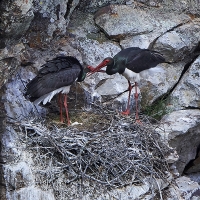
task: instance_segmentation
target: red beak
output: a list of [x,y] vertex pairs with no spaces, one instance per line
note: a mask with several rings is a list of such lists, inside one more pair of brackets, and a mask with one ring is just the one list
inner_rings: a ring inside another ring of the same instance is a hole
[[101,72],[101,69],[107,65],[107,63],[105,63],[104,61],[100,63],[96,68],[90,66],[86,67],[91,71],[88,73],[88,77],[89,76],[95,73],[96,72]]

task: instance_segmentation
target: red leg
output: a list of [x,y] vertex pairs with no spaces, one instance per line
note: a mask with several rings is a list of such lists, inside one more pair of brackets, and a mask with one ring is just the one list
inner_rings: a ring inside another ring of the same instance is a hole
[[68,125],[70,125],[70,122],[68,112],[67,100],[67,96],[68,95],[64,94],[64,105],[66,112],[66,114]]
[[62,93],[59,93],[59,99],[60,113],[60,120],[62,124],[64,120],[63,120],[62,107]]
[[129,115],[130,113],[130,98],[132,87],[130,81],[128,81],[129,86],[128,89],[129,92],[128,97],[127,108],[125,112],[124,110],[121,114],[125,115]]
[[139,96],[137,91],[137,87],[138,85],[136,81],[135,84],[135,94],[134,95],[135,99],[135,103],[136,117],[136,121],[137,123],[141,123],[139,119],[138,108],[138,96]]

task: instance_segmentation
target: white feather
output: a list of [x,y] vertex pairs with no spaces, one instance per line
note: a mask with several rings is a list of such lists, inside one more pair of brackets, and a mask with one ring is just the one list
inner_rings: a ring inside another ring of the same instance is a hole
[[137,73],[136,73],[126,68],[123,74],[122,74],[125,78],[131,82],[139,82],[141,78],[146,79],[150,76],[152,76],[156,73],[163,73],[166,71],[163,68],[159,67],[156,67],[152,68],[145,70],[141,71],[143,72]]
[[53,97],[57,94],[61,92],[61,93],[66,94],[68,94],[70,90],[70,86],[66,86],[59,88],[51,92],[44,95],[37,99],[33,102],[36,106],[37,105],[42,102],[43,102],[43,106],[44,105],[48,102],[50,102]]
[[139,73],[136,73],[132,71],[127,68],[125,68],[125,70],[123,74],[122,74],[125,78],[131,82],[139,82],[140,78],[140,77]]

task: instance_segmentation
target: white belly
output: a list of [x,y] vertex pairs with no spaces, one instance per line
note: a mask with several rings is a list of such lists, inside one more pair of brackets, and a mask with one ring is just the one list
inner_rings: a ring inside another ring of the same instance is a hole
[[70,86],[65,86],[60,88],[59,88],[53,91],[42,96],[33,102],[36,106],[37,105],[42,102],[43,102],[43,106],[44,105],[48,102],[50,102],[53,97],[57,94],[61,92],[61,93],[66,94],[68,94],[70,90]]
[[141,77],[140,78],[140,74],[138,73],[136,73],[126,68],[123,74],[122,74],[125,78],[131,82],[139,82]]
[[140,82],[141,77],[143,79],[148,79],[150,75],[151,76],[154,76],[155,73],[163,73],[166,71],[160,67],[154,67],[146,70],[141,71],[140,73],[136,73],[126,68],[123,74],[122,74],[125,78],[131,82]]

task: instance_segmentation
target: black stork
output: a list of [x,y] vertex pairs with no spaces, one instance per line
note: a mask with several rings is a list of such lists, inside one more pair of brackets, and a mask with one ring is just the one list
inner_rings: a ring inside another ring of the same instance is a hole
[[[51,101],[51,100],[54,96],[55,95],[59,93],[60,116],[60,120],[63,124],[62,106],[62,102],[63,103],[65,108],[68,125],[70,125],[69,114],[68,116],[67,95],[70,91],[70,87],[76,80],[80,82],[84,80],[86,76],[86,71],[77,59],[73,57],[69,56],[59,56],[55,58],[46,62],[38,72],[37,76],[33,79],[27,84],[26,93],[25,95],[36,105],[40,104],[42,102],[44,106],[46,103]],[[64,97],[64,103],[63,100],[63,95]]]
[[137,47],[131,47],[122,50],[118,53],[112,58],[110,57],[105,58],[96,68],[89,66],[88,67],[90,71],[89,75],[90,75],[96,72],[102,72],[102,68],[106,66],[106,71],[105,71],[108,75],[112,75],[116,73],[118,73],[124,76],[128,81],[129,86],[128,89],[129,92],[128,97],[127,110],[121,113],[125,115],[130,115],[130,98],[132,87],[131,82],[135,82],[135,91],[134,98],[135,96],[136,116],[136,121],[140,123],[138,112],[138,93],[137,89],[138,83],[139,82],[141,78],[145,78],[148,74],[150,75],[155,72],[162,72],[164,71],[160,68],[156,68],[156,66],[160,63],[166,62],[163,56],[158,52],[146,49],[141,49]]

